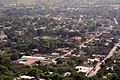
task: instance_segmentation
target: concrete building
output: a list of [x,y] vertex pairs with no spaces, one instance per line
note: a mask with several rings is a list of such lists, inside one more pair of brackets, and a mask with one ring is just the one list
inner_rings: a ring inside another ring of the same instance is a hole
[[43,57],[39,57],[31,56],[22,56],[21,59],[24,59],[29,60],[27,59],[36,60],[47,60]]
[[14,80],[25,80],[23,79],[28,80],[32,80],[36,77],[30,76],[22,75],[24,76],[20,76],[13,79]]
[[29,65],[33,65],[38,61],[45,63],[46,61],[47,60],[43,57],[30,56],[22,56],[21,59],[18,60],[19,65],[20,64]]
[[82,72],[86,73],[93,69],[93,67],[89,67],[81,66],[76,66],[75,69],[79,70],[76,72]]

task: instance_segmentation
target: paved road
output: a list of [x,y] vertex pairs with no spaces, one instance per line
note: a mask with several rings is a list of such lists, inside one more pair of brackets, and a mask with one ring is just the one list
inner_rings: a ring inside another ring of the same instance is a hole
[[107,56],[106,56],[102,62],[103,62],[107,59],[113,56],[115,51],[116,51],[117,48],[120,44],[120,43],[117,43],[111,50]]
[[101,68],[102,63],[106,62],[104,61],[110,58],[114,55],[114,53],[119,45],[120,45],[120,43],[117,43],[111,50],[107,56],[100,62],[98,62],[94,69],[93,68],[90,72],[86,73],[86,76],[91,77],[96,75],[97,73]]
[[59,58],[63,58],[68,55],[72,55],[71,54],[75,49],[74,47],[74,49],[65,54],[60,56],[53,59],[52,58],[52,62],[57,62],[55,60]]
[[[74,47],[74,49],[65,54],[60,56],[53,59],[52,58],[52,62],[57,62],[55,60],[59,58],[63,58],[68,55],[72,55],[71,54],[75,49]],[[78,47],[81,49],[85,44],[86,43],[88,43],[95,39],[97,37],[101,36],[103,34],[101,33],[97,35],[89,40],[86,41]]]
[[86,44],[90,42],[96,38],[97,37],[101,36],[103,33],[101,33],[97,35],[89,40],[85,42],[79,46],[80,49]]
[[116,18],[114,18],[114,21],[117,26],[119,24]]

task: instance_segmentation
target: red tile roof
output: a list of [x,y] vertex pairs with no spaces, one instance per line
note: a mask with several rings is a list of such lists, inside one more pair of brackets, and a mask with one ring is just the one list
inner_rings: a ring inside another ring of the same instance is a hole
[[37,61],[35,60],[28,60],[25,62],[27,65],[31,65],[35,63]]
[[74,40],[80,40],[82,38],[79,36],[75,36],[71,38]]

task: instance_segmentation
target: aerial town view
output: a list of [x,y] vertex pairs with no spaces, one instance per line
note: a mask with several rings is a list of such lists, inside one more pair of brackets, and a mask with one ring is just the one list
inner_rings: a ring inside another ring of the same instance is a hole
[[0,80],[120,80],[120,0],[0,0]]

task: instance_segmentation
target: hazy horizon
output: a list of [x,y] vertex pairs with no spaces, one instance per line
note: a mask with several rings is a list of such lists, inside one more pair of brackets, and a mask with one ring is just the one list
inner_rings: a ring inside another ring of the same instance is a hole
[[47,4],[57,4],[55,3],[59,4],[66,3],[72,3],[73,4],[78,3],[76,4],[81,3],[91,3],[89,2],[96,3],[105,3],[116,2],[120,2],[119,0],[73,0],[75,1],[71,0],[0,0],[1,4],[16,4],[14,3],[23,4],[29,5],[36,4],[37,3],[38,5],[38,1],[39,2]]

